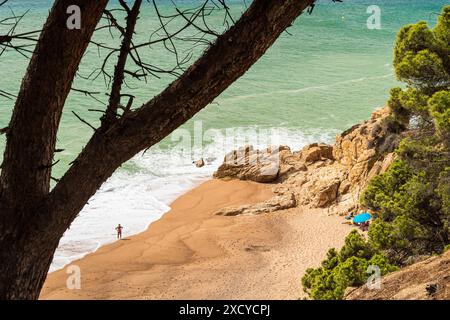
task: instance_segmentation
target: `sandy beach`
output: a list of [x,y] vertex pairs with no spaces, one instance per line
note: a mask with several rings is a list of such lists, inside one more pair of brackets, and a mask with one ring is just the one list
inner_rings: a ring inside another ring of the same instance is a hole
[[301,288],[300,280],[306,269],[319,264],[329,248],[342,246],[346,234],[351,231],[351,226],[342,224],[342,217],[328,216],[326,209],[305,210],[300,207],[261,215],[228,217],[213,215],[217,210],[225,207],[256,203],[272,198],[271,185],[242,181],[225,181],[213,179],[188,192],[172,203],[172,209],[141,234],[128,236],[124,239],[103,247],[72,264],[81,267],[81,289],[70,290],[66,288],[67,273],[65,269],[49,274],[41,294],[40,299],[297,299],[305,296]]

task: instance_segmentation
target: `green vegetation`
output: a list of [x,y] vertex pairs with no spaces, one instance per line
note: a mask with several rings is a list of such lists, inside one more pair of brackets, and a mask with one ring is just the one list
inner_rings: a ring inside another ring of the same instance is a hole
[[391,97],[388,103],[393,114],[388,120],[390,126],[400,128],[405,137],[396,151],[398,158],[387,172],[374,178],[362,196],[361,203],[368,208],[378,213],[378,218],[370,225],[367,241],[355,231],[347,237],[345,245],[339,253],[334,249],[330,250],[326,259],[319,268],[308,270],[302,281],[305,291],[314,299],[342,299],[346,287],[359,286],[365,283],[368,276],[366,272],[368,265],[380,266],[381,273],[385,274],[405,265],[412,257],[440,253],[449,248],[450,236],[450,5],[443,9],[435,28],[431,29],[423,22],[406,26],[399,32],[396,43],[394,64],[398,79],[406,84],[406,88],[395,88],[391,90]]
[[382,275],[397,270],[397,267],[389,263],[388,258],[381,253],[379,253],[371,243],[367,241],[354,229],[346,239],[344,246],[339,253],[334,249],[330,249],[327,254],[327,259],[323,261],[320,268],[311,268],[307,270],[305,275],[302,279],[302,283],[304,288],[309,294],[312,299],[328,300],[342,299],[346,287],[360,286],[366,282],[369,275],[367,272],[369,266],[374,265],[379,267]]

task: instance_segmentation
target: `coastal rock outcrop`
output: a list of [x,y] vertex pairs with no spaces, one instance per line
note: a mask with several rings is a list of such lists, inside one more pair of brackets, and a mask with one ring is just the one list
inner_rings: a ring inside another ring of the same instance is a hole
[[225,157],[224,162],[214,174],[214,178],[235,178],[243,180],[249,180],[257,182],[268,183],[277,180],[282,172],[286,171],[286,166],[281,164],[280,159],[284,159],[286,155],[291,154],[289,147],[283,146],[275,148],[268,148],[264,150],[254,150],[253,146],[247,145],[228,153]]
[[292,208],[296,206],[296,200],[294,194],[286,194],[275,196],[268,200],[258,204],[254,205],[249,205],[237,207],[230,207],[219,210],[214,214],[225,216],[234,216],[242,214],[248,214],[253,215],[287,209]]
[[[376,175],[386,171],[394,159],[393,150],[395,146],[392,132],[384,125],[384,121],[389,115],[389,109],[386,107],[374,112],[369,120],[354,126],[336,137],[335,145],[316,143],[308,145],[298,152],[292,152],[290,148],[286,146],[273,147],[263,150],[256,150],[251,146],[246,146],[233,151],[226,156],[223,163],[214,174],[214,178],[247,180],[274,184],[275,202],[282,198],[291,197],[295,200],[289,205],[296,206],[307,206],[313,208],[319,208],[328,207],[330,211],[344,213],[357,209],[359,197],[371,179]],[[277,205],[258,204],[251,208],[258,208],[253,211],[250,207],[225,209],[217,214],[232,215],[247,213],[259,213],[266,208],[266,212],[281,210],[285,206]]]

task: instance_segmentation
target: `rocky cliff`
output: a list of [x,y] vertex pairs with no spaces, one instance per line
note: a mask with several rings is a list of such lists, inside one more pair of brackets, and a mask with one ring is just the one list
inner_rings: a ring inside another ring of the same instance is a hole
[[358,209],[359,196],[372,177],[387,170],[394,158],[392,151],[395,146],[395,134],[389,132],[384,121],[389,115],[389,111],[386,107],[374,112],[369,120],[353,127],[338,135],[334,145],[321,144],[317,143],[308,145],[299,151],[293,151],[287,146],[272,147],[264,150],[256,150],[251,146],[245,146],[226,155],[224,162],[214,174],[214,178],[250,180],[263,183],[272,183],[276,196],[268,201],[256,205],[233,208],[226,208],[216,213],[222,215],[257,214],[290,208],[296,206],[306,206],[311,208],[328,207],[330,213],[338,212],[344,214]]

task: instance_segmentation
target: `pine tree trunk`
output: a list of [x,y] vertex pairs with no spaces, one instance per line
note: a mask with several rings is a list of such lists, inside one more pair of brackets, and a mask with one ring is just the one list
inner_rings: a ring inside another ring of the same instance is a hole
[[[7,141],[1,167],[0,184],[0,299],[37,299],[41,288],[45,280],[54,252],[63,233],[69,225],[58,220],[49,218],[49,211],[43,208],[50,189],[50,178],[58,128],[63,108],[81,59],[105,8],[108,0],[56,0],[53,5],[42,31],[21,86],[14,108],[7,135]],[[66,25],[68,17],[67,8],[73,4],[81,8],[81,30],[69,30]]]
[[[2,221],[0,228],[0,300],[11,299],[37,299],[48,272],[54,253],[59,241],[57,234],[44,234],[39,231],[39,221],[35,224],[30,221],[13,221],[13,219],[8,219],[11,221]],[[12,217],[24,216],[27,214],[11,211],[2,207],[2,214]]]

